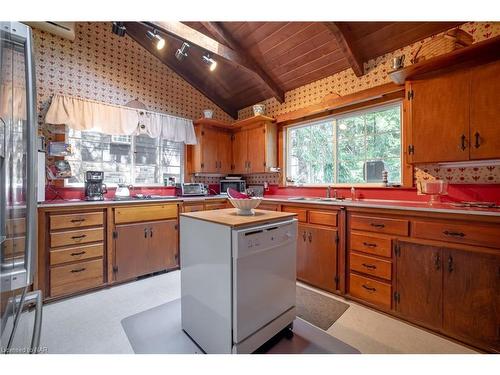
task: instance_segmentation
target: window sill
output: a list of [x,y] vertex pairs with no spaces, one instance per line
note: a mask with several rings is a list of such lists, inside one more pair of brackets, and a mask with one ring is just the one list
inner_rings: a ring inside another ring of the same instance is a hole
[[405,187],[400,184],[394,186],[392,185],[386,186],[385,184],[377,183],[367,183],[365,184],[312,184],[294,185],[292,184],[280,185],[280,188],[301,188],[299,189],[306,188],[325,188],[329,187],[334,188],[350,189],[351,187],[358,188],[380,189],[382,188],[393,189],[397,189],[402,188],[406,189],[409,187]]

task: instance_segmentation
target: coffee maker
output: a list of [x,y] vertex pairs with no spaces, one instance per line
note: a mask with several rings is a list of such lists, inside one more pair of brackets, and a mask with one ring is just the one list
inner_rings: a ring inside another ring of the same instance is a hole
[[86,171],[85,176],[85,199],[89,201],[97,201],[104,200],[104,195],[107,191],[106,186],[103,182],[104,178],[104,172],[100,171]]

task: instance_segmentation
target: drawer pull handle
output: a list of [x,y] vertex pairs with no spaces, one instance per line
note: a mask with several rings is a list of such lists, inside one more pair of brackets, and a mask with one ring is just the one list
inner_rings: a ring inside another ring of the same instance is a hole
[[83,234],[82,235],[76,236],[72,236],[71,238],[75,240],[78,240],[86,237],[88,235]]
[[447,235],[445,236],[456,237],[454,238],[458,237],[462,238],[466,236],[465,235],[463,232],[458,232],[445,230],[444,232],[443,230],[443,234]]
[[374,248],[378,246],[374,243],[363,242],[363,244],[364,246]]
[[372,223],[370,224],[372,227],[379,228],[384,228],[385,226],[384,224],[376,223]]
[[363,263],[361,264],[366,268],[371,269],[375,269],[378,268],[374,265]]
[[375,292],[376,290],[376,288],[367,286],[363,284],[362,287],[367,290],[371,292]]
[[72,219],[71,222],[74,223],[80,223],[86,220],[84,219],[86,218],[80,218],[76,219]]
[[73,273],[78,273],[86,270],[86,268],[79,268],[81,269],[76,269],[70,271]]
[[72,256],[76,256],[85,254],[87,252],[85,251],[81,251],[79,252],[71,253],[70,255]]

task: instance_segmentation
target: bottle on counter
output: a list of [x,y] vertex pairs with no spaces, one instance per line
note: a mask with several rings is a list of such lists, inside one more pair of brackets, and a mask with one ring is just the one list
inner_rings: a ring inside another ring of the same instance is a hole
[[354,187],[355,186],[351,187],[351,197],[352,201],[353,201],[357,200],[356,195],[356,191]]

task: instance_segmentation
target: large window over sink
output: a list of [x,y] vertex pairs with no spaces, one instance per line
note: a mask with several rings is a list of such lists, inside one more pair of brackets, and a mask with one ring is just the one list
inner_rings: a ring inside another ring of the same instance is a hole
[[402,179],[401,172],[401,104],[400,102],[337,116],[329,117],[321,120],[288,127],[286,133],[286,177],[288,182],[305,185],[342,184],[354,185],[363,184],[380,184],[383,179],[383,171],[387,171],[389,183],[400,184]]
[[71,144],[73,149],[73,155],[65,157],[71,165],[73,177],[66,181],[66,186],[82,186],[84,182],[84,173],[88,170],[104,171],[105,183],[111,185],[121,183],[137,185],[163,185],[166,178],[174,176],[177,182],[181,181],[183,173],[184,143],[180,142],[174,142],[156,138],[152,138],[146,135],[128,136],[113,136],[96,132],[78,131],[68,128],[66,135],[67,142]]

